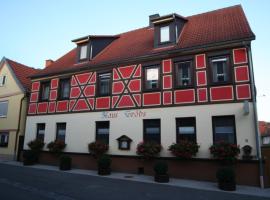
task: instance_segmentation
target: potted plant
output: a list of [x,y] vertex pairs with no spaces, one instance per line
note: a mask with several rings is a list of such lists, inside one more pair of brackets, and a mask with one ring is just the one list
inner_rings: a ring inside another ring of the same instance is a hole
[[165,183],[169,182],[169,176],[167,172],[168,172],[168,164],[165,162],[159,161],[161,162],[157,162],[154,167],[155,174],[154,179],[157,182],[161,183]]
[[108,145],[100,141],[97,141],[89,143],[88,147],[90,154],[94,156],[94,158],[98,158],[107,152],[109,147],[108,146]]
[[218,159],[218,160],[222,161],[223,164],[232,164],[236,161],[238,156],[240,152],[239,146],[235,144],[231,144],[227,142],[223,141],[219,142],[214,144],[209,148],[210,152],[214,158]]
[[62,170],[71,170],[72,160],[72,158],[71,157],[66,155],[62,155],[60,158],[60,162],[59,169]]
[[98,158],[98,174],[101,175],[107,175],[111,174],[111,157],[110,159],[109,155],[104,154]]
[[60,140],[56,140],[54,141],[53,141],[49,143],[48,142],[47,148],[49,149],[49,153],[50,152],[58,156],[59,156],[66,146],[65,142]]
[[[32,154],[34,161],[34,162],[38,162],[39,158],[38,160],[41,151],[43,148],[45,143],[41,140],[40,139],[36,139],[31,141],[27,144],[30,149],[31,149],[32,153],[30,153],[31,154]],[[29,152],[28,154],[29,155]]]
[[200,146],[197,143],[186,140],[182,141],[177,142],[179,143],[175,143],[171,145],[170,145],[168,150],[175,156],[179,158],[185,159],[189,159],[196,155]]
[[34,151],[30,150],[25,150],[23,153],[23,165],[34,165],[36,161],[37,157],[36,159],[36,153]]
[[242,159],[245,160],[252,160],[251,151],[252,153],[252,147],[249,145],[244,145],[246,146],[242,147],[243,152]]
[[152,159],[153,158],[157,156],[160,152],[162,148],[161,145],[155,142],[142,142],[137,145],[137,149],[136,153],[141,156],[146,160]]
[[218,182],[218,187],[222,190],[228,191],[232,191],[236,190],[235,172],[234,171],[232,168],[228,167],[226,168],[222,168],[217,171],[216,175]]

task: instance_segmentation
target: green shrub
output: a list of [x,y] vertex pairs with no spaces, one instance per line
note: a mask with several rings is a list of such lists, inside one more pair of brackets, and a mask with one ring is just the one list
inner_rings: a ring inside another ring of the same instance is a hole
[[103,154],[103,155],[99,157],[98,162],[98,167],[104,169],[109,169],[111,165],[111,159],[109,155]]
[[235,181],[235,173],[233,169],[229,167],[225,168],[222,168],[218,170],[216,174],[216,178],[217,178],[219,182],[226,183],[234,183]]
[[166,162],[162,161],[158,162],[157,162],[154,167],[154,170],[156,174],[161,175],[166,175],[168,171],[168,164]]
[[72,159],[71,157],[66,155],[62,155],[60,158],[60,170],[70,170],[71,168],[72,163]]

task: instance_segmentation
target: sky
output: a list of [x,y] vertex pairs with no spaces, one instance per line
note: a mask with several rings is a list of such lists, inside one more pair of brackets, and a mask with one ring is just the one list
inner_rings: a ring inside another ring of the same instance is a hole
[[7,0],[0,2],[1,11],[0,16],[1,27],[0,32],[0,58],[4,56],[32,67],[43,68],[46,59],[51,59],[55,60],[76,46],[71,41],[71,40],[88,35],[107,35],[116,34],[147,26],[149,15],[157,13],[163,15],[173,13],[177,13],[183,16],[188,16],[205,12],[225,7],[241,4],[244,10],[252,30],[256,36],[256,40],[252,42],[252,51],[256,85],[257,89],[258,115],[260,120],[270,121],[270,79],[267,74],[270,74],[270,64],[268,60],[270,57],[270,42],[269,38],[270,32],[270,0],[248,0],[244,1],[234,0],[229,1],[205,0],[201,1],[193,0],[122,0],[113,0],[115,1],[101,0],[94,1],[86,0],[45,0],[41,1],[33,0]]

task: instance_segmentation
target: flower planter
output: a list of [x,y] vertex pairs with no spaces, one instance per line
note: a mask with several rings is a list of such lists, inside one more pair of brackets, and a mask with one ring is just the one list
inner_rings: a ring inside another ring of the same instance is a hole
[[111,169],[109,168],[100,168],[99,166],[98,171],[98,175],[110,175],[111,173]]
[[219,189],[226,191],[235,191],[236,189],[236,183],[234,182],[219,182],[218,185]]
[[144,174],[144,167],[138,167],[138,172],[137,170],[138,174]]
[[71,170],[71,165],[68,163],[60,163],[59,168],[59,169],[64,171]]
[[165,183],[169,182],[169,175],[167,174],[163,175],[157,174],[155,174],[154,180],[156,181],[154,182]]

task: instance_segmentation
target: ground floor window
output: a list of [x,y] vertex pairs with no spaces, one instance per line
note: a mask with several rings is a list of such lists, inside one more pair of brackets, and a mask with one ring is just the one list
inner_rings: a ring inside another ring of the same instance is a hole
[[66,123],[57,123],[56,126],[57,124],[56,131],[56,140],[62,141],[65,142],[66,127]]
[[192,142],[196,142],[196,121],[195,117],[189,117],[187,118],[176,118],[176,131],[177,137],[176,135],[177,140],[177,144],[180,141],[186,140]]
[[216,143],[220,141],[223,141],[228,142],[232,144],[236,144],[236,138],[235,121],[235,117],[233,116],[214,116],[212,117],[213,129],[213,137],[214,143]]
[[109,130],[110,122],[108,121],[97,121],[96,124],[96,141],[100,141],[106,144],[109,144]]
[[37,126],[37,137],[36,138],[42,141],[44,141],[45,131],[45,123],[38,123]]
[[0,147],[7,147],[8,145],[9,137],[9,133],[7,132],[0,132]]
[[160,144],[160,119],[144,119],[143,122],[143,138],[145,142],[155,142],[159,144]]

